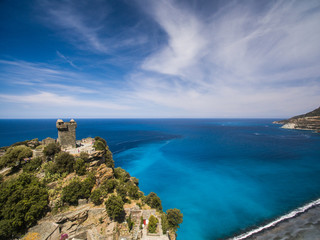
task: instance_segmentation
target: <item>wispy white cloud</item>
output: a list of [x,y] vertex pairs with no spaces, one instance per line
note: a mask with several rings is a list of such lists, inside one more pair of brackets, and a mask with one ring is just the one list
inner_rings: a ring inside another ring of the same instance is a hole
[[126,110],[130,109],[130,107],[118,104],[107,102],[109,101],[99,101],[85,100],[69,96],[60,95],[48,92],[42,92],[33,94],[25,95],[18,95],[0,94],[0,98],[5,101],[15,103],[30,104],[43,105],[47,107],[53,106],[57,107],[61,107],[61,106],[70,108],[75,107],[81,107],[88,108],[88,107],[96,109],[105,109],[122,110]]
[[[168,35],[168,43],[148,57],[142,65],[142,69],[148,71],[132,77],[136,79],[136,94],[140,97],[158,104],[185,110],[180,113],[201,116],[252,116],[263,116],[263,112],[269,116],[289,116],[307,108],[317,107],[320,101],[320,32],[315,30],[320,28],[320,4],[316,1],[303,2],[299,1],[284,1],[270,2],[265,9],[260,9],[259,13],[247,2],[233,1],[208,18],[205,18],[186,6],[182,6],[173,1],[164,0],[153,3],[150,13]],[[152,76],[149,71],[157,73],[159,77]]]
[[58,56],[64,60],[68,63],[71,64],[69,65],[76,69],[79,69],[79,67],[74,64],[71,60],[58,51],[56,51]]

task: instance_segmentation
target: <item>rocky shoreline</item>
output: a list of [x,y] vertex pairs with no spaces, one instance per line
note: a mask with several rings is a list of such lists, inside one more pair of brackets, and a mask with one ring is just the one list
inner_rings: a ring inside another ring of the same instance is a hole
[[275,121],[272,123],[277,124],[283,124],[282,128],[289,129],[308,130],[317,131],[315,132],[320,132],[320,107],[308,113],[302,115],[296,116],[286,120]]
[[269,240],[286,239],[295,240],[308,239],[313,240],[320,236],[320,199],[312,202],[285,215],[261,227],[252,230],[248,232],[235,237],[228,240]]

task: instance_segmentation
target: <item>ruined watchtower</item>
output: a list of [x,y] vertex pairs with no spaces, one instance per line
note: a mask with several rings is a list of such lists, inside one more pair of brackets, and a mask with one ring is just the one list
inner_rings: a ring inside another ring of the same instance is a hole
[[72,119],[71,118],[70,122],[64,122],[63,120],[59,119],[58,119],[56,123],[56,126],[58,130],[58,141],[60,144],[62,148],[75,148],[76,146],[76,131],[77,123]]

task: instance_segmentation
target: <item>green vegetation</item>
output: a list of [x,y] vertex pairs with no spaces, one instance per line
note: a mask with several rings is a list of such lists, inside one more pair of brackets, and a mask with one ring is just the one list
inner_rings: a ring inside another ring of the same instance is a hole
[[175,230],[176,232],[179,227],[179,226],[183,221],[183,215],[179,209],[168,209],[167,212],[167,217],[168,225],[169,229]]
[[43,152],[45,156],[49,157],[53,157],[53,156],[61,151],[61,148],[59,144],[55,143],[52,143],[48,144],[48,145],[44,147]]
[[149,219],[148,229],[149,233],[156,233],[157,231],[158,220],[155,216],[151,215]]
[[102,194],[100,190],[98,189],[94,189],[96,190],[93,190],[90,196],[91,201],[96,205],[98,205],[102,204]]
[[162,211],[162,206],[160,198],[154,193],[152,191],[150,194],[145,197],[145,203],[149,205],[152,208],[154,208],[160,211]]
[[26,172],[27,172],[31,173],[36,171],[41,168],[42,163],[42,159],[39,157],[32,159],[23,166],[23,171]]
[[128,182],[130,179],[130,174],[123,169],[119,167],[114,169],[114,174],[116,179],[120,180],[120,182]]
[[124,214],[124,207],[123,209],[124,203],[121,197],[116,195],[112,194],[105,203],[107,213],[111,219],[121,222],[122,219]]
[[[167,230],[176,231],[182,221],[183,216],[178,209],[167,210],[167,214],[162,212],[162,207],[160,198],[152,191],[147,197],[138,189],[139,181],[136,177],[131,177],[129,173],[120,167],[114,169],[114,163],[111,152],[108,147],[106,141],[99,137],[95,137],[95,147],[102,150],[105,158],[106,167],[112,168],[113,172],[110,177],[110,169],[101,169],[109,175],[100,176],[100,174],[96,174],[100,179],[96,180],[94,171],[100,166],[94,166],[88,167],[90,159],[88,153],[81,152],[79,157],[75,157],[67,152],[61,152],[60,146],[54,143],[50,144],[45,147],[41,145],[37,147],[42,149],[45,156],[26,160],[32,156],[32,151],[28,146],[37,146],[37,141],[25,141],[23,145],[19,145],[3,148],[7,152],[0,158],[0,167],[3,166],[13,167],[13,169],[18,170],[22,167],[24,171],[13,171],[8,175],[0,176],[0,239],[11,239],[19,237],[25,230],[31,226],[49,210],[48,201],[52,207],[52,215],[68,209],[70,205],[77,205],[79,199],[90,197],[91,201],[96,205],[102,204],[104,199],[108,199],[105,202],[106,211],[111,219],[120,223],[126,220],[130,232],[136,224],[140,222],[134,222],[131,215],[125,220],[124,203],[134,202],[141,208],[146,204],[158,210],[157,214],[161,214],[162,231],[165,233]],[[158,220],[155,216],[151,216],[149,220],[148,231],[151,233],[157,232],[159,228]],[[142,218],[140,226],[144,223]],[[101,179],[105,179],[101,184],[100,183]],[[73,177],[73,181],[68,180]],[[48,183],[47,188],[44,184]]]
[[127,221],[128,226],[129,230],[130,231],[131,231],[134,225],[134,221],[132,219],[131,212],[130,214],[126,221]]
[[69,173],[73,172],[74,168],[75,161],[74,157],[70,154],[66,152],[61,152],[57,154],[54,160],[54,165],[53,170],[52,168],[53,173],[58,173],[60,174],[65,173]]
[[105,194],[112,193],[114,190],[118,185],[118,181],[114,179],[110,179],[106,180],[102,183],[100,188],[102,189],[104,195]]
[[86,166],[85,161],[83,159],[79,158],[75,160],[75,163],[74,168],[77,174],[81,176],[86,174],[87,169]]
[[24,173],[15,179],[6,181],[1,184],[0,189],[0,239],[10,239],[17,236],[25,230],[35,224],[44,214],[48,203],[48,193],[44,185],[41,184],[38,179],[30,174]]
[[87,199],[90,197],[91,191],[95,183],[95,179],[93,174],[89,174],[89,175],[85,180],[81,182],[80,180],[76,179],[72,181],[69,185],[65,186],[62,190],[62,200],[72,205],[77,205],[78,203],[78,199],[86,198]]
[[168,223],[167,216],[164,212],[161,216],[161,222],[163,234],[166,234],[169,229]]
[[21,167],[22,163],[24,160],[24,158],[27,158],[32,157],[32,150],[28,147],[23,145],[19,145],[19,146],[10,147],[1,158],[0,165],[1,169],[3,167],[11,167],[19,169]]

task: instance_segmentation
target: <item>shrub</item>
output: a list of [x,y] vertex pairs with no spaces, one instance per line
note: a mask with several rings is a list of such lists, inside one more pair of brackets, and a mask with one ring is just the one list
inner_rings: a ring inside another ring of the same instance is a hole
[[97,142],[96,140],[93,146],[94,147],[96,151],[104,151],[106,148],[105,144],[103,142],[99,140]]
[[103,190],[106,194],[108,193],[112,193],[114,190],[118,185],[118,181],[114,179],[107,179],[109,180],[105,180],[102,184],[101,186],[102,192]]
[[56,154],[60,152],[61,150],[61,148],[59,144],[55,143],[49,143],[46,147],[45,145],[43,152],[45,156],[52,157]]
[[99,189],[95,189],[94,192],[93,190],[90,196],[91,201],[96,205],[100,205],[102,202],[102,195],[100,190]]
[[10,147],[6,152],[1,158],[1,165],[4,166],[11,167],[15,167],[20,168],[24,158],[27,158],[32,157],[32,151],[30,148],[23,145],[19,145],[21,146]]
[[62,200],[72,205],[77,205],[78,203],[78,199],[84,198],[88,199],[90,196],[91,191],[95,183],[95,180],[94,176],[90,175],[82,182],[81,182],[77,179],[72,181],[69,185],[65,186],[62,190]]
[[96,140],[94,141],[101,141],[103,144],[105,148],[107,146],[107,144],[106,140],[98,136],[97,135],[94,139]]
[[82,185],[80,181],[79,180],[75,180],[70,183],[70,184],[63,188],[62,193],[62,200],[72,205],[77,205],[78,203],[78,199],[83,198],[83,194]]
[[116,195],[112,194],[105,203],[107,213],[110,218],[119,222],[120,222],[123,216],[124,212],[124,207],[123,209],[124,203],[121,197]]
[[81,176],[81,175],[85,175],[87,170],[86,167],[85,161],[83,159],[79,158],[75,160],[75,163],[74,168],[77,174]]
[[128,226],[129,230],[130,231],[131,231],[134,225],[134,221],[132,219],[131,212],[130,214],[126,221],[127,221]]
[[168,227],[176,232],[179,227],[179,226],[183,221],[183,215],[179,209],[168,209],[167,211],[167,215]]
[[167,216],[164,212],[161,216],[161,222],[163,234],[166,234],[169,228],[168,223]]
[[118,184],[116,188],[117,194],[123,199],[121,200],[126,201],[127,193],[127,189],[125,185],[121,184],[120,184],[119,185]]
[[114,168],[115,164],[114,166],[114,162],[112,154],[108,147],[107,148],[105,154],[105,160],[106,166],[110,168]]
[[130,180],[130,174],[126,171],[120,167],[114,169],[114,174],[115,178],[120,180],[122,182],[126,182]]
[[160,211],[162,211],[162,206],[160,198],[154,193],[152,191],[150,194],[146,196],[145,200],[146,204],[147,204],[152,208],[154,208]]
[[63,172],[69,173],[73,172],[74,168],[75,161],[74,157],[70,154],[66,152],[59,152],[55,158],[54,163],[55,164],[54,171],[56,173],[61,173],[59,174],[65,173]]
[[44,185],[41,184],[38,179],[30,174],[23,173],[16,179],[6,181],[1,184],[0,191],[0,239],[12,239],[37,222],[37,220],[41,218],[45,212],[48,202],[48,193]]
[[31,159],[28,163],[23,166],[23,171],[26,172],[33,172],[40,168],[40,167],[42,163],[42,159],[39,157]]
[[81,152],[79,158],[83,159],[85,162],[88,162],[89,158],[89,154],[85,152]]
[[138,187],[133,183],[131,182],[129,182],[126,186],[128,193],[128,194],[131,198],[136,200],[140,198],[141,196],[141,194]]
[[158,220],[155,216],[151,215],[149,219],[148,229],[149,233],[156,233],[157,231]]

